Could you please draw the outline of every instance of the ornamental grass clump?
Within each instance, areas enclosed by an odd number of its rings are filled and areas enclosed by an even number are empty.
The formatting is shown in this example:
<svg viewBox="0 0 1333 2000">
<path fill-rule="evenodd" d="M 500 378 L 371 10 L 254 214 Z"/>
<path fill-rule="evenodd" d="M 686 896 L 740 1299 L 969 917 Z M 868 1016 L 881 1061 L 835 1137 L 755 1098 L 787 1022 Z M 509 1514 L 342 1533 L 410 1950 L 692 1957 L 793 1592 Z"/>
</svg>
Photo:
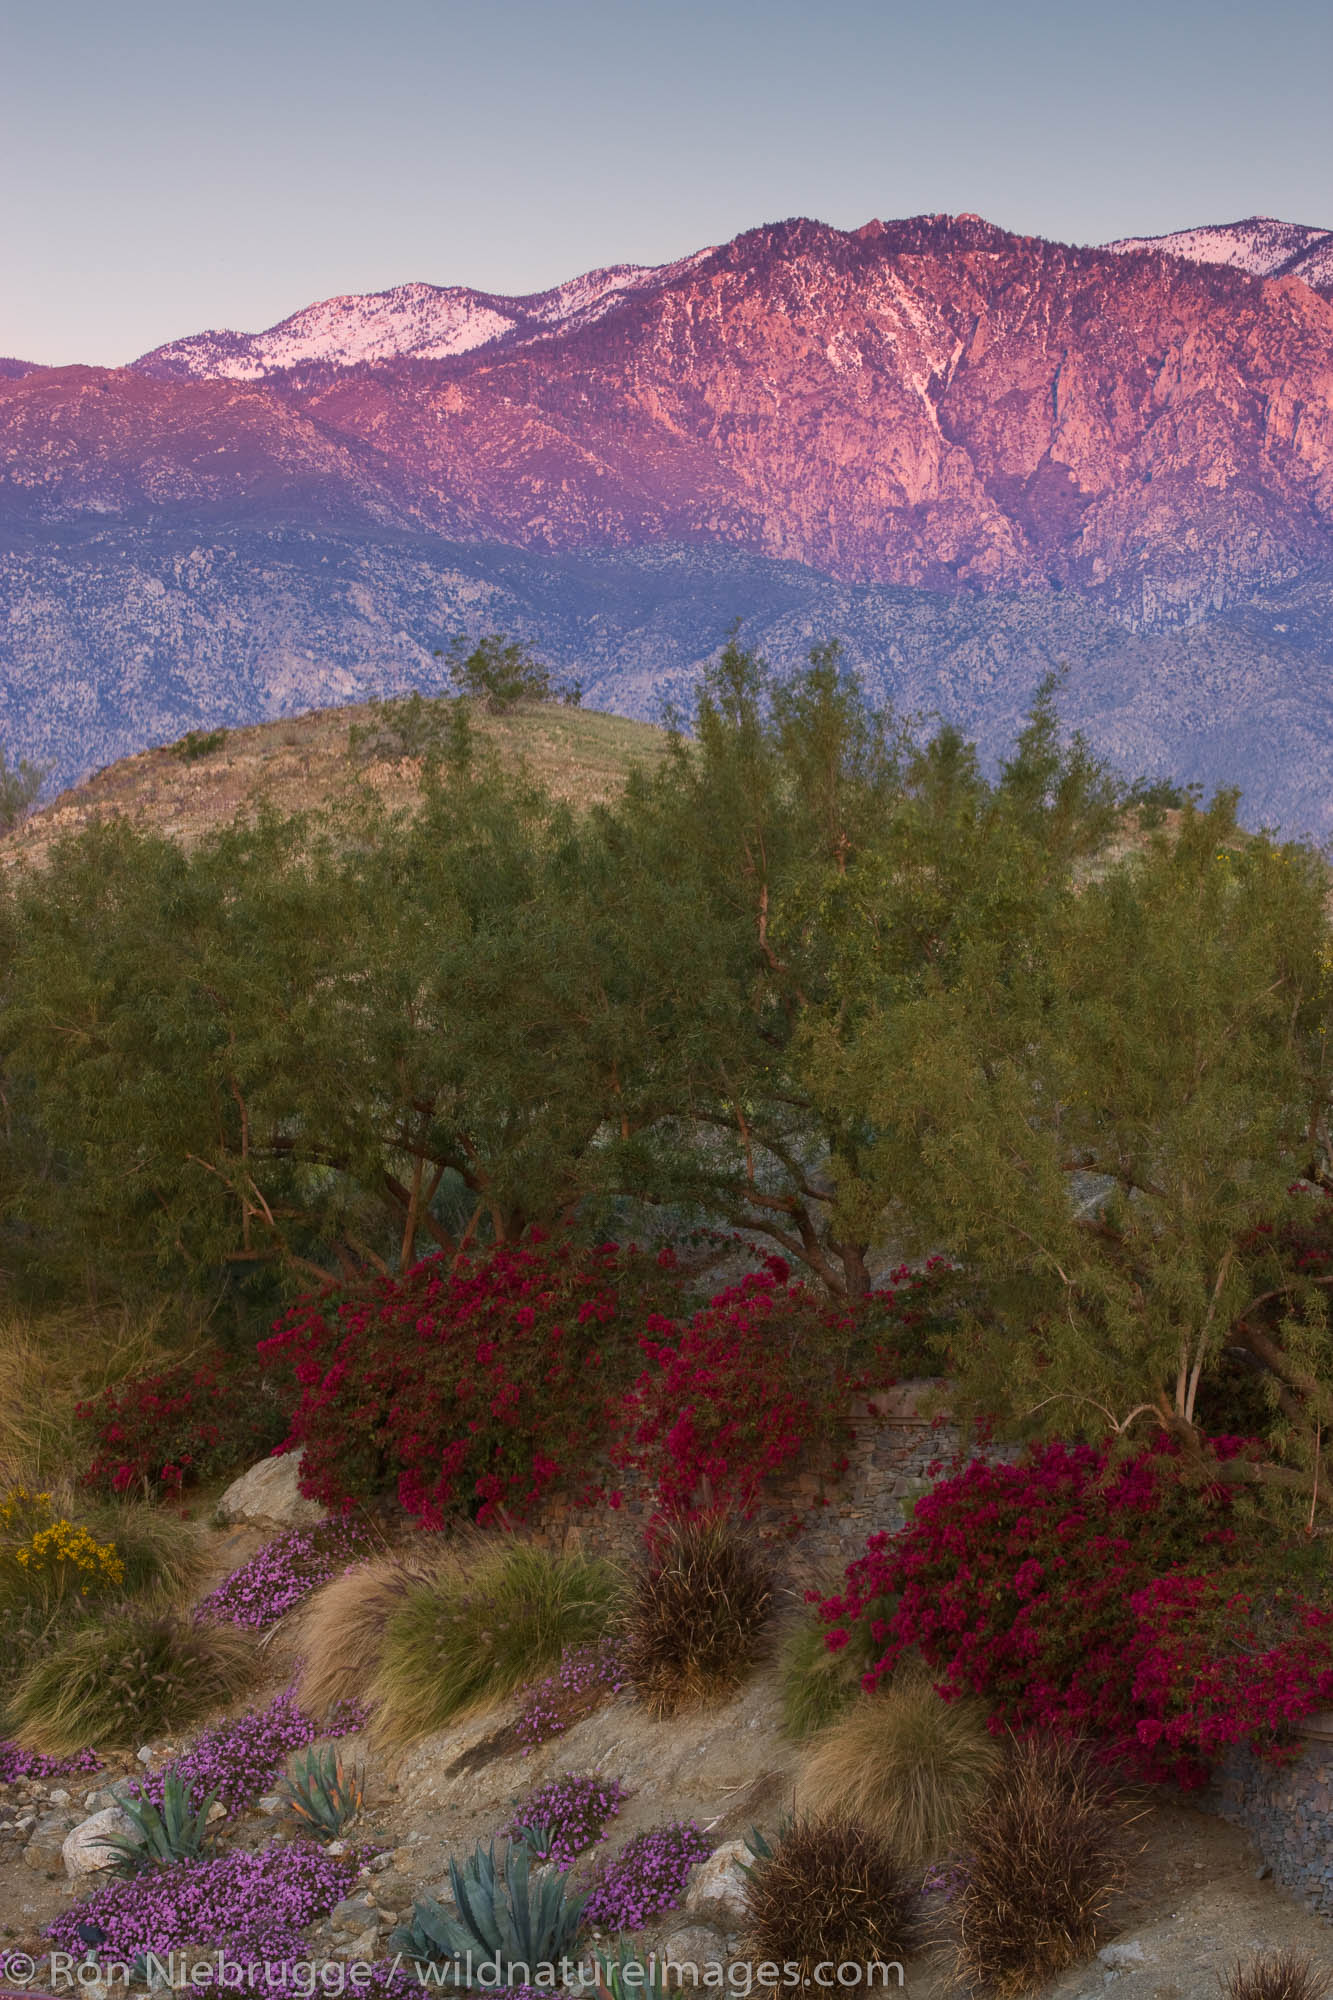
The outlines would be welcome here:
<svg viewBox="0 0 1333 2000">
<path fill-rule="evenodd" d="M 595 1876 L 583 1909 L 586 1922 L 608 1933 L 639 1930 L 657 1915 L 680 1904 L 691 1868 L 712 1853 L 709 1841 L 693 1821 L 668 1823 L 634 1836 Z"/>
<path fill-rule="evenodd" d="M 52 1755 L 66 1755 L 85 1747 L 126 1746 L 154 1734 L 187 1726 L 208 1710 L 232 1700 L 254 1676 L 252 1644 L 236 1630 L 198 1626 L 169 1612 L 131 1607 L 113 1612 L 102 1621 L 78 1624 L 21 1676 L 5 1710 L 5 1724 L 22 1743 Z"/>
<path fill-rule="evenodd" d="M 524 1840 L 538 1858 L 565 1868 L 600 1840 L 610 1819 L 617 1815 L 627 1795 L 618 1781 L 595 1776 L 565 1775 L 539 1788 L 523 1801 L 507 1832 L 511 1840 Z"/>
<path fill-rule="evenodd" d="M 301 1657 L 297 1670 L 299 1695 L 303 1706 L 311 1713 L 322 1714 L 341 1702 L 367 1702 L 371 1685 L 380 1665 L 388 1623 L 418 1586 L 438 1577 L 448 1558 L 430 1550 L 402 1556 L 382 1555 L 357 1564 L 314 1591 L 301 1610 L 297 1643 Z"/>
<path fill-rule="evenodd" d="M 778 1665 L 783 1734 L 795 1742 L 803 1742 L 827 1727 L 862 1694 L 861 1679 L 873 1656 L 867 1625 L 853 1627 L 852 1643 L 831 1649 L 827 1626 L 808 1615 L 795 1624 L 783 1638 L 779 1652 Z"/>
<path fill-rule="evenodd" d="M 983 1796 L 1004 1762 L 1003 1744 L 988 1731 L 985 1706 L 974 1698 L 942 1699 L 924 1668 L 909 1661 L 876 1694 L 860 1696 L 816 1739 L 804 1761 L 798 1783 L 798 1802 L 807 1809 L 852 1820 L 881 1832 L 903 1862 L 921 1866 L 952 1853 L 960 1825 Z"/>
<path fill-rule="evenodd" d="M 649 1711 L 661 1718 L 693 1703 L 719 1698 L 739 1684 L 761 1655 L 773 1602 L 773 1571 L 761 1544 L 743 1524 L 727 1514 L 711 1513 L 667 1521 L 653 1526 L 629 1586 L 622 1657 L 626 1679 Z"/>
<path fill-rule="evenodd" d="M 558 1555 L 522 1541 L 505 1541 L 409 1586 L 401 1605 L 387 1618 L 379 1663 L 368 1690 L 375 1730 L 388 1741 L 404 1742 L 442 1727 L 463 1713 L 496 1704 L 559 1661 L 565 1646 L 594 1642 L 604 1634 L 613 1613 L 617 1585 L 610 1566 L 576 1554 Z"/>
<path fill-rule="evenodd" d="M 1306 1955 L 1290 1949 L 1268 1951 L 1247 1962 L 1239 1962 L 1230 1970 L 1222 1985 L 1226 2000 L 1323 2000 L 1333 1987 L 1333 1972 L 1318 1966 Z"/>
<path fill-rule="evenodd" d="M 888 1839 L 877 1829 L 834 1815 L 802 1815 L 789 1820 L 768 1852 L 758 1854 L 746 1875 L 743 1952 L 752 1961 L 799 1968 L 798 1985 L 813 1986 L 815 1965 L 871 1967 L 899 1963 L 919 1935 L 915 1888 Z"/>
<path fill-rule="evenodd" d="M 1013 1741 L 1008 1764 L 961 1828 L 962 1861 L 955 1874 L 951 1913 L 956 1928 L 955 1957 L 957 1975 L 965 1985 L 993 1990 L 1001 1999 L 1022 1994 L 1091 1955 L 1113 1896 L 1123 1879 L 1128 1847 L 1126 1815 L 1108 1775 L 1083 1746 L 1066 1738 L 1030 1737 Z"/>
<path fill-rule="evenodd" d="M 267 1543 L 201 1601 L 197 1610 L 198 1619 L 232 1623 L 253 1630 L 263 1630 L 279 1621 L 323 1585 L 351 1567 L 368 1551 L 369 1537 L 365 1526 L 352 1518 L 333 1517 L 308 1528 L 295 1528 Z"/>
</svg>

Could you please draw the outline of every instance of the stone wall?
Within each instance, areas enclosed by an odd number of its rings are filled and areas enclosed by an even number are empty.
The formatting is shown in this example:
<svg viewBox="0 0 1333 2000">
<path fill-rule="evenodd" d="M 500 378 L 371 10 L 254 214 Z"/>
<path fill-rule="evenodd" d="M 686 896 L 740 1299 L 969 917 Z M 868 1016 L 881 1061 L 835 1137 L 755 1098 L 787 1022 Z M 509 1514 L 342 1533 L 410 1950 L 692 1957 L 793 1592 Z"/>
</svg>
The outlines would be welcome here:
<svg viewBox="0 0 1333 2000">
<path fill-rule="evenodd" d="M 767 1482 L 756 1518 L 760 1531 L 786 1545 L 788 1580 L 796 1586 L 836 1577 L 863 1548 L 868 1534 L 901 1526 L 913 1501 L 959 1452 L 959 1433 L 946 1416 L 928 1414 L 927 1406 L 941 1385 L 932 1381 L 908 1381 L 852 1406 L 846 1468 L 836 1479 L 809 1470 Z M 581 1507 L 564 1495 L 551 1499 L 533 1523 L 539 1538 L 560 1546 L 575 1542 L 596 1553 L 619 1553 L 638 1537 L 655 1509 L 651 1492 L 629 1484 L 618 1509 Z"/>
<path fill-rule="evenodd" d="M 1206 1802 L 1223 1817 L 1245 1829 L 1252 1837 L 1263 1861 L 1279 1883 L 1324 1918 L 1333 1918 L 1333 1717 L 1320 1718 L 1307 1736 L 1301 1757 L 1290 1766 L 1272 1767 L 1243 1750 L 1234 1750 L 1218 1769 Z"/>
</svg>

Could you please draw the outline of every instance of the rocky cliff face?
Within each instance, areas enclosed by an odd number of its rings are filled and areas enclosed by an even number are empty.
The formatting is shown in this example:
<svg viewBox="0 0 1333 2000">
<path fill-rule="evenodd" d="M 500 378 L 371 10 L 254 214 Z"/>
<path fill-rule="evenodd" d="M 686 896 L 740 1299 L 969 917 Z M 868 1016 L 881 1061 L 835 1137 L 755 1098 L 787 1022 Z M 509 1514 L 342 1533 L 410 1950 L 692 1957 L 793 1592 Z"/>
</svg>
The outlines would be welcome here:
<svg viewBox="0 0 1333 2000">
<path fill-rule="evenodd" d="M 927 218 L 844 233 L 809 221 L 779 224 L 592 298 L 594 307 L 447 358 L 305 363 L 253 383 L 80 368 L 0 381 L 0 521 L 49 522 L 83 514 L 197 507 L 388 524 L 555 551 L 709 541 L 805 564 L 842 581 L 941 589 L 1088 589 L 1148 624 L 1187 620 L 1333 559 L 1333 305 L 1299 278 L 1269 278 L 1144 251 L 1079 250 L 1006 234 L 973 218 Z"/>
<path fill-rule="evenodd" d="M 644 715 L 687 688 L 734 615 L 783 664 L 835 633 L 875 690 L 1002 743 L 1044 664 L 1069 659 L 1068 715 L 1123 767 L 1246 786 L 1263 816 L 1296 828 L 1333 828 L 1333 304 L 1310 283 L 1328 233 L 1262 221 L 1093 250 L 1013 236 L 972 217 L 925 217 L 842 232 L 805 220 L 766 227 L 667 267 L 599 272 L 523 301 L 421 285 L 313 306 L 263 335 L 207 334 L 158 350 L 127 371 L 0 362 L 0 738 L 66 776 L 191 726 L 243 722 L 420 682 L 439 672 L 432 650 L 457 629 L 512 629 L 589 684 L 599 705 Z"/>
</svg>

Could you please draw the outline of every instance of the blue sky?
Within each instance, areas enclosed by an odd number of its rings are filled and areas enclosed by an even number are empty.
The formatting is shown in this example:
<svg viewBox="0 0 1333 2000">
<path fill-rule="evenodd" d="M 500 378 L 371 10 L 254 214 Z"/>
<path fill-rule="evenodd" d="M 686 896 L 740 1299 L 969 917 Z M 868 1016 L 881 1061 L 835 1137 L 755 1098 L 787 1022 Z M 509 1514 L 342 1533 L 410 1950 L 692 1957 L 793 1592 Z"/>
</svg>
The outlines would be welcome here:
<svg viewBox="0 0 1333 2000">
<path fill-rule="evenodd" d="M 5 192 L 0 230 L 0 352 L 46 361 L 123 362 L 158 342 L 212 325 L 259 329 L 316 298 L 419 279 L 523 293 L 602 263 L 665 261 L 764 221 L 805 213 L 848 228 L 875 216 L 972 209 L 1007 227 L 1085 243 L 1262 213 L 1333 226 L 1333 126 L 1326 95 L 1333 64 L 1333 12 L 1326 0 L 1090 5 L 1084 0 L 791 3 L 787 0 L 494 0 L 474 6 L 451 0 L 213 0 L 7 0 L 0 52 L 0 155 Z"/>
</svg>

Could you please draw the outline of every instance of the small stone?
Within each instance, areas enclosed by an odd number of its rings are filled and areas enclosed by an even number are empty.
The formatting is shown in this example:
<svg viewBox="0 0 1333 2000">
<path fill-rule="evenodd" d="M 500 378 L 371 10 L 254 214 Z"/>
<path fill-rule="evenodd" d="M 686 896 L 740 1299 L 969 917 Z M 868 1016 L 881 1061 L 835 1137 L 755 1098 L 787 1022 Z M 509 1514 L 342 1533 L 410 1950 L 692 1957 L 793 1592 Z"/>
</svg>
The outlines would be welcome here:
<svg viewBox="0 0 1333 2000">
<path fill-rule="evenodd" d="M 263 1796 L 258 1800 L 258 1810 L 268 1816 L 274 1816 L 282 1811 L 284 1803 L 283 1796 L 271 1793 Z"/>
<path fill-rule="evenodd" d="M 325 1850 L 329 1855 L 338 1856 L 346 1855 L 348 1848 L 348 1843 L 340 1838 L 328 1843 Z"/>
<path fill-rule="evenodd" d="M 139 1748 L 136 1754 L 137 1760 L 146 1767 L 152 1765 L 154 1754 L 152 1747 L 145 1744 Z"/>
<path fill-rule="evenodd" d="M 366 1895 L 344 1900 L 331 1911 L 326 1921 L 334 1931 L 359 1933 L 369 1930 L 378 1935 L 379 1923 L 379 1914 Z"/>
<path fill-rule="evenodd" d="M 373 1963 L 379 1955 L 379 1932 L 374 1929 L 367 1929 L 349 1943 L 341 1948 L 344 1957 L 354 1963 L 358 1962 Z"/>
<path fill-rule="evenodd" d="M 52 1790 L 48 1795 L 51 1803 L 56 1806 L 66 1806 L 70 1804 L 71 1794 L 65 1788 L 58 1788 Z"/>
<path fill-rule="evenodd" d="M 219 1802 L 215 1801 L 209 1810 L 206 1823 L 212 1825 L 226 1817 L 226 1808 Z"/>
</svg>

